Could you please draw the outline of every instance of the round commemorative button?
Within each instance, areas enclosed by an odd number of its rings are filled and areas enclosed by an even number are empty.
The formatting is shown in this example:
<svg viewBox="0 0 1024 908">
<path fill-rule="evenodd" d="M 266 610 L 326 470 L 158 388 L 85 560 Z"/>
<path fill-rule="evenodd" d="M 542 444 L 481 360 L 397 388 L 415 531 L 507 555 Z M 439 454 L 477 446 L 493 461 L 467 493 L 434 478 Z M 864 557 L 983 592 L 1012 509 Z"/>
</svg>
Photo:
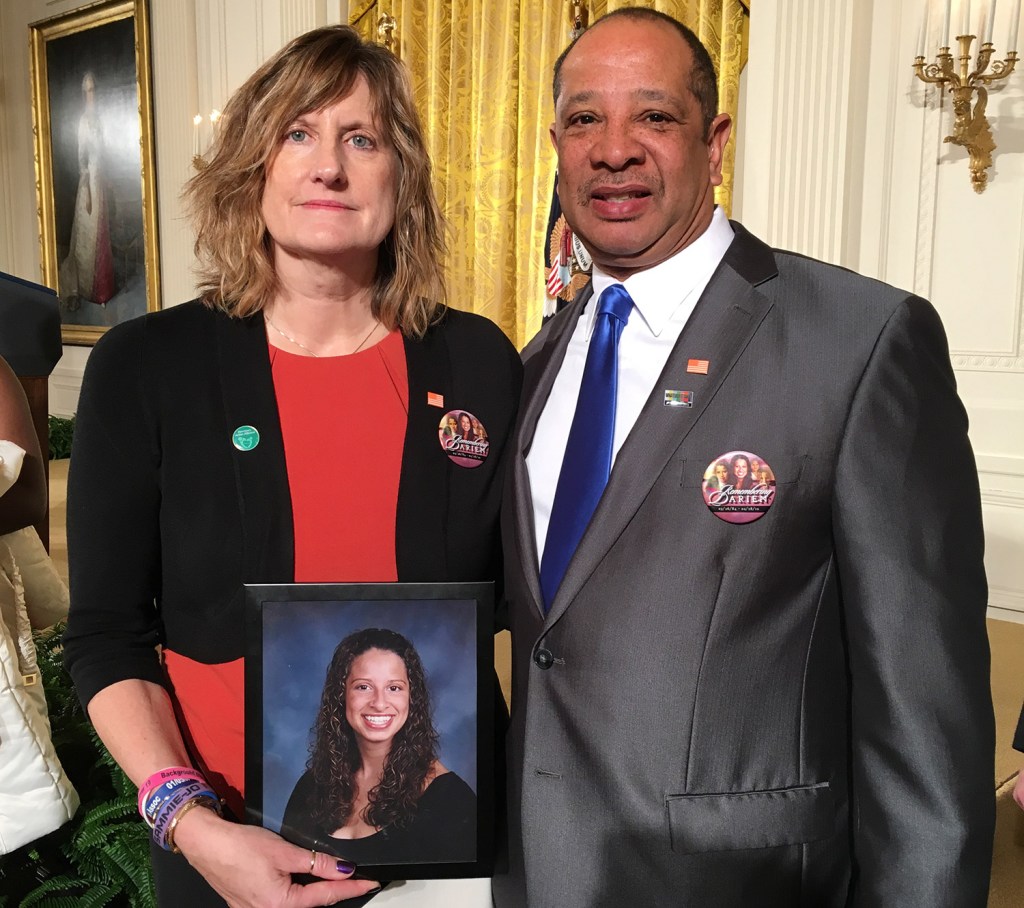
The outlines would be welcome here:
<svg viewBox="0 0 1024 908">
<path fill-rule="evenodd" d="M 760 519 L 773 505 L 776 493 L 776 480 L 774 472 L 763 458 L 748 451 L 737 451 L 724 453 L 711 462 L 703 474 L 702 491 L 706 505 L 716 517 L 733 524 L 747 524 Z"/>
<path fill-rule="evenodd" d="M 240 451 L 249 451 L 255 448 L 259 444 L 260 438 L 259 432 L 255 427 L 248 425 L 243 425 L 235 429 L 231 438 L 233 446 Z"/>
<path fill-rule="evenodd" d="M 476 468 L 486 460 L 489 452 L 489 442 L 486 430 L 478 418 L 466 410 L 450 410 L 441 418 L 438 428 L 439 440 L 443 451 L 457 465 L 467 468 Z"/>
</svg>

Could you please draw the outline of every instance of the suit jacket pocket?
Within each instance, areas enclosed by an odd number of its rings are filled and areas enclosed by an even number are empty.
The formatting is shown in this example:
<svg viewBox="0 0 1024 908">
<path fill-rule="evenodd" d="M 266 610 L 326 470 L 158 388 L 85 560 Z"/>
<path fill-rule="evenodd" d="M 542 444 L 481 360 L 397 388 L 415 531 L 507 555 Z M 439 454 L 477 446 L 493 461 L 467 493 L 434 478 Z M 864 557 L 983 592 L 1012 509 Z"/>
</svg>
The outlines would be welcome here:
<svg viewBox="0 0 1024 908">
<path fill-rule="evenodd" d="M 773 790 L 715 794 L 670 795 L 666 798 L 672 850 L 683 854 L 772 847 L 805 843 L 825 838 L 832 834 L 835 823 L 834 804 L 829 782 Z"/>
</svg>

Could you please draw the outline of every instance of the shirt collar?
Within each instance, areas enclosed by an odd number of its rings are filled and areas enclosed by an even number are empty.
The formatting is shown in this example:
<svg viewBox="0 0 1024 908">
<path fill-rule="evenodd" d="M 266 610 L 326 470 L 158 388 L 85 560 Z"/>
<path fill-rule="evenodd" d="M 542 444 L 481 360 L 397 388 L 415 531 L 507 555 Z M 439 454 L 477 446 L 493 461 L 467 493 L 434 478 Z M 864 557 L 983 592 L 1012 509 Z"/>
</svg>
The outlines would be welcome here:
<svg viewBox="0 0 1024 908">
<path fill-rule="evenodd" d="M 633 300 L 636 309 L 654 336 L 659 336 L 674 313 L 697 287 L 705 285 L 712 272 L 718 267 L 734 237 L 734 232 L 723 210 L 716 205 L 709 227 L 690 244 L 666 260 L 650 268 L 638 272 L 621 282 L 605 273 L 595 264 L 592 271 L 593 300 L 597 300 L 605 289 L 615 283 L 622 283 Z M 598 307 L 588 304 L 586 335 L 590 336 Z"/>
</svg>

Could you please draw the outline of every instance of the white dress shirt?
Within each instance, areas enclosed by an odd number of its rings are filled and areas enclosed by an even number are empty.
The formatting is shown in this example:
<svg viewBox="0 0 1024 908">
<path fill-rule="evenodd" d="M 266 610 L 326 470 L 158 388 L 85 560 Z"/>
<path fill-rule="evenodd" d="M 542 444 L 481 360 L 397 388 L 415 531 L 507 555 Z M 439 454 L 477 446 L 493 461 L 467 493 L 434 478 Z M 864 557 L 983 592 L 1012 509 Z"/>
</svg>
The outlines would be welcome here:
<svg viewBox="0 0 1024 908">
<path fill-rule="evenodd" d="M 618 379 L 612 463 L 653 390 L 672 350 L 699 299 L 735 236 L 723 211 L 716 206 L 709 228 L 688 246 L 664 262 L 633 275 L 622 282 L 635 304 L 618 344 Z M 594 291 L 575 327 L 562 364 L 540 418 L 526 462 L 530 480 L 539 563 L 543 555 L 551 509 L 579 393 L 599 296 L 607 287 L 618 282 L 594 265 L 592 281 Z"/>
</svg>

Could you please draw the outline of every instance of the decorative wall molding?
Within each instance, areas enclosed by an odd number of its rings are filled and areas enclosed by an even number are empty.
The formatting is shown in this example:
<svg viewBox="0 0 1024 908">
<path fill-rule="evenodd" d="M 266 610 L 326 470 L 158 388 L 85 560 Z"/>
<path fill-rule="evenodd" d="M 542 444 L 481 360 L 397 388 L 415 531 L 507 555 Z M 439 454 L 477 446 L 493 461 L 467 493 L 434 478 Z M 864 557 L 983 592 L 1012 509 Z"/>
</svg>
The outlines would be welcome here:
<svg viewBox="0 0 1024 908">
<path fill-rule="evenodd" d="M 68 350 L 50 375 L 48 382 L 48 407 L 51 414 L 64 417 L 71 417 L 76 413 L 87 354 L 84 354 L 85 348 L 65 348 Z M 76 351 L 84 351 L 76 355 Z"/>
<path fill-rule="evenodd" d="M 773 113 L 770 160 L 767 239 L 771 244 L 837 263 L 843 262 L 847 205 L 845 190 L 850 153 L 849 131 L 851 64 L 855 48 L 853 3 L 848 0 L 781 0 L 777 3 L 774 42 L 777 54 L 772 103 Z"/>
<path fill-rule="evenodd" d="M 305 2 L 294 2 L 281 4 L 281 31 L 282 45 L 301 34 L 323 24 L 326 14 L 325 3 L 314 0 L 305 0 Z M 279 48 L 268 49 L 271 54 Z M 264 57 L 269 56 L 268 52 Z"/>
<path fill-rule="evenodd" d="M 975 457 L 979 474 L 983 476 L 991 476 L 1024 478 L 1024 456 L 1011 456 L 976 453 Z"/>
<path fill-rule="evenodd" d="M 890 213 L 894 185 L 898 185 L 890 142 L 866 143 L 862 185 L 858 199 L 860 208 L 857 262 L 846 263 L 864 274 L 884 280 L 889 266 L 891 218 Z M 898 73 L 902 64 L 899 41 L 901 9 L 898 3 L 875 5 L 868 42 L 873 54 L 868 60 L 868 67 L 883 66 L 886 73 Z M 903 97 L 892 89 L 889 79 L 874 84 L 869 79 L 866 91 L 866 108 L 871 111 L 884 108 L 884 119 L 872 114 L 871 123 L 884 122 L 884 136 L 894 135 Z M 856 196 L 855 188 L 850 191 Z"/>
<path fill-rule="evenodd" d="M 1022 209 L 1017 227 L 1017 234 L 1019 241 L 1015 271 L 1017 278 L 1015 286 L 1014 327 L 1011 335 L 1011 352 L 953 351 L 951 357 L 954 367 L 962 370 L 979 371 L 1024 372 L 1024 211 Z"/>
<path fill-rule="evenodd" d="M 229 94 L 228 33 L 224 0 L 197 0 L 195 37 L 194 42 L 197 49 L 197 72 L 199 109 L 206 117 L 212 109 L 222 108 Z"/>
<path fill-rule="evenodd" d="M 1024 610 L 1020 610 L 1000 607 L 990 605 L 987 611 L 987 617 L 990 619 L 1001 620 L 1024 624 Z"/>
<path fill-rule="evenodd" d="M 991 586 L 989 590 L 989 617 L 1024 623 L 1024 592 Z"/>
<path fill-rule="evenodd" d="M 1008 490 L 984 489 L 981 490 L 981 499 L 983 506 L 1024 509 L 1024 492 Z"/>
<path fill-rule="evenodd" d="M 920 141 L 918 201 L 918 225 L 913 286 L 914 293 L 926 299 L 932 299 L 932 268 L 935 240 L 936 209 L 939 173 L 937 163 L 940 148 L 943 110 L 943 95 L 936 86 L 919 83 L 912 88 L 912 92 L 922 107 Z"/>
<path fill-rule="evenodd" d="M 161 305 L 165 308 L 182 302 L 194 296 L 193 259 L 193 235 L 184 214 L 180 197 L 184 184 L 192 175 L 194 130 L 192 118 L 200 109 L 197 63 L 197 26 L 195 5 L 191 3 L 176 5 L 150 2 L 151 39 L 159 34 L 160 40 L 151 40 L 153 62 L 154 130 L 158 142 L 156 175 L 157 181 L 157 207 L 161 270 Z"/>
</svg>

